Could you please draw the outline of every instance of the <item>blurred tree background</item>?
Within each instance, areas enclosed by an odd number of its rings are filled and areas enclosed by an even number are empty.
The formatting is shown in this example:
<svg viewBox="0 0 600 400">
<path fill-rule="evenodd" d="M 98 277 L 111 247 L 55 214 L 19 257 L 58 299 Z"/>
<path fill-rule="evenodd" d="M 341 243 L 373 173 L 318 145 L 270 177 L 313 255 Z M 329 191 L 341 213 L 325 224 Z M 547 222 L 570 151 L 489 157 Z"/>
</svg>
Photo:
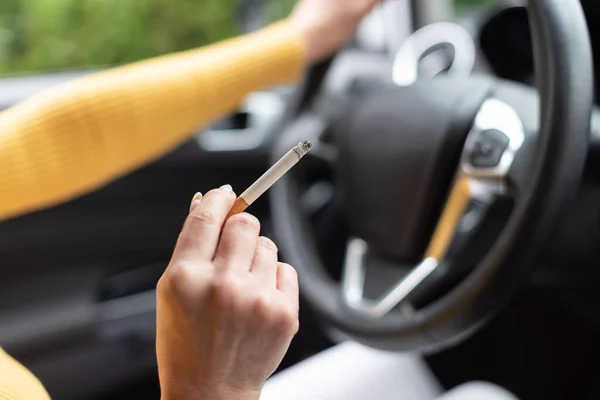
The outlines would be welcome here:
<svg viewBox="0 0 600 400">
<path fill-rule="evenodd" d="M 275 20 L 287 15 L 295 1 L 291 0 L 0 0 L 0 73 L 48 70 L 81 69 L 127 63 L 145 58 L 204 45 L 241 33 L 241 22 L 244 11 L 256 12 L 257 7 L 267 22 Z M 462 6 L 483 2 L 481 0 L 454 0 Z"/>
</svg>

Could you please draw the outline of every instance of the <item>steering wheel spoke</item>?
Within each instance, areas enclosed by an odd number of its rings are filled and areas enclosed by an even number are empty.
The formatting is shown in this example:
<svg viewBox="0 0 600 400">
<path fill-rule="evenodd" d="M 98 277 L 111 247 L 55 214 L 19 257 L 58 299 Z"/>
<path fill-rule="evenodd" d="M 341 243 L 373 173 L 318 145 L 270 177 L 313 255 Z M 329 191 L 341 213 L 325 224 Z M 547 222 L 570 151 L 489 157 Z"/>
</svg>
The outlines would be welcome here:
<svg viewBox="0 0 600 400">
<path fill-rule="evenodd" d="M 342 298 L 347 307 L 367 318 L 376 319 L 382 318 L 400 305 L 402 310 L 414 310 L 409 298 L 413 293 L 420 294 L 439 287 L 439 282 L 446 274 L 454 272 L 454 262 L 468 246 L 480 230 L 496 198 L 493 193 L 499 189 L 496 185 L 489 186 L 489 182 L 462 176 L 454 184 L 443 211 L 421 261 L 398 280 L 381 295 L 375 299 L 368 299 L 364 292 L 367 281 L 367 270 L 369 266 L 369 246 L 363 239 L 353 238 L 348 243 L 342 277 Z"/>
<path fill-rule="evenodd" d="M 357 238 L 353 238 L 348 243 L 342 281 L 342 294 L 345 304 L 351 309 L 369 318 L 377 319 L 383 317 L 404 301 L 413 291 L 420 284 L 437 269 L 440 264 L 437 259 L 430 257 L 426 258 L 392 286 L 388 291 L 375 300 L 367 299 L 364 294 L 367 272 L 367 264 L 368 246 L 366 242 Z"/>
</svg>

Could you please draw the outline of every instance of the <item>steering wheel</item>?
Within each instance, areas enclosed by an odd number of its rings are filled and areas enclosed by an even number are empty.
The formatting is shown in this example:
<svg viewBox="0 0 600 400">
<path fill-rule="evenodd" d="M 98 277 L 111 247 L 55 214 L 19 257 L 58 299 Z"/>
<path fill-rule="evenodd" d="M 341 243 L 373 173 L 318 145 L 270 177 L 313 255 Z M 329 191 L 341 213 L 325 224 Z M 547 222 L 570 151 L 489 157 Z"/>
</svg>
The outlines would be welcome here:
<svg viewBox="0 0 600 400">
<path fill-rule="evenodd" d="M 311 68 L 291 107 L 286 127 L 274 144 L 273 157 L 277 158 L 300 140 L 311 139 L 314 145 L 312 157 L 330 163 L 351 235 L 340 283 L 327 272 L 299 200 L 305 175 L 299 167 L 284 177 L 271 191 L 274 227 L 282 252 L 298 271 L 302 296 L 330 328 L 338 334 L 380 349 L 411 351 L 436 351 L 469 337 L 506 304 L 532 270 L 539 248 L 546 242 L 561 213 L 578 188 L 588 148 L 593 92 L 592 54 L 584 15 L 579 0 L 531 0 L 528 4 L 538 90 L 486 76 L 446 77 L 418 81 L 406 88 L 374 79 L 357 86 L 346 98 L 338 117 L 332 118 L 315 107 L 315 96 L 331 63 L 327 63 Z M 383 292 L 366 294 L 368 278 L 383 264 L 413 267 Z"/>
</svg>

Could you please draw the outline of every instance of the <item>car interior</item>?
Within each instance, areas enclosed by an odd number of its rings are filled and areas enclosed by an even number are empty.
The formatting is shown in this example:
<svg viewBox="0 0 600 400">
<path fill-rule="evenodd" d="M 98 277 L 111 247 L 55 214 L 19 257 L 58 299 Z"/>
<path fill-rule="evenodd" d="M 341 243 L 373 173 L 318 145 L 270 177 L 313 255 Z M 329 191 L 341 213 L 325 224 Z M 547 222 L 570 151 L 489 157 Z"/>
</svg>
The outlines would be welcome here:
<svg viewBox="0 0 600 400">
<path fill-rule="evenodd" d="M 155 357 L 155 286 L 168 262 L 193 194 L 230 183 L 239 194 L 297 141 L 310 139 L 316 147 L 304 161 L 248 210 L 261 220 L 262 233 L 277 242 L 282 259 L 298 268 L 301 287 L 300 330 L 280 367 L 280 371 L 348 339 L 386 351 L 420 353 L 445 389 L 476 379 L 495 383 L 523 399 L 596 399 L 600 397 L 600 271 L 596 269 L 600 251 L 600 110 L 592 103 L 600 92 L 598 69 L 590 61 L 600 55 L 600 28 L 593 23 L 600 17 L 600 2 L 581 0 L 584 20 L 558 1 L 490 1 L 460 10 L 451 1 L 395 0 L 381 3 L 363 22 L 354 41 L 329 60 L 311 67 L 298 87 L 280 87 L 251 94 L 235 113 L 198 130 L 194 138 L 162 159 L 74 201 L 0 223 L 0 346 L 38 375 L 54 399 L 160 398 Z M 87 69 L 0 75 L 0 111 L 44 90 L 95 71 Z"/>
</svg>

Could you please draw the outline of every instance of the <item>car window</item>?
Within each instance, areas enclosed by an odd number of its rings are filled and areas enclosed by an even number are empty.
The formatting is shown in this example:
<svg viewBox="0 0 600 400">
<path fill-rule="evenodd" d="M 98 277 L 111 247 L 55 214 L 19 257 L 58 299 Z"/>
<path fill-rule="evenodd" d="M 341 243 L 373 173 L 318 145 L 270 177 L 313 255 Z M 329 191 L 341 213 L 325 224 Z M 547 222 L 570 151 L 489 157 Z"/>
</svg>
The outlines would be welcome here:
<svg viewBox="0 0 600 400">
<path fill-rule="evenodd" d="M 496 3 L 500 0 L 454 0 L 454 4 L 456 11 L 460 14 L 473 10 L 480 6 L 490 3 Z"/>
<path fill-rule="evenodd" d="M 455 7 L 458 9 L 469 9 L 474 8 L 483 4 L 488 3 L 493 1 L 495 0 L 454 0 Z"/>
<path fill-rule="evenodd" d="M 188 49 L 212 43 L 246 31 L 256 29 L 286 15 L 293 4 L 294 0 L 0 0 L 0 74 L 42 71 L 85 69 L 122 64 L 150 57 Z"/>
<path fill-rule="evenodd" d="M 260 28 L 289 14 L 296 0 L 0 0 L 0 74 L 66 70 L 90 69 L 123 64 L 155 56 L 202 46 L 245 32 Z M 453 0 L 458 10 L 473 8 L 491 0 Z"/>
</svg>

